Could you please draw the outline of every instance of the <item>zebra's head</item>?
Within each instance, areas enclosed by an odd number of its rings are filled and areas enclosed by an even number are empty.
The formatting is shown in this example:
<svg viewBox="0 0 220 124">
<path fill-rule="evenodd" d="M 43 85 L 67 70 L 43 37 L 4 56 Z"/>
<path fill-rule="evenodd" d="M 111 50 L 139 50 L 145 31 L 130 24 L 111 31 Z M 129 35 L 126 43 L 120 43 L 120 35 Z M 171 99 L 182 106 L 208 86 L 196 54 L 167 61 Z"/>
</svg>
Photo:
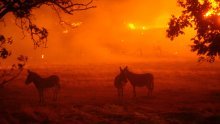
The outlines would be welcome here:
<svg viewBox="0 0 220 124">
<path fill-rule="evenodd" d="M 28 74 L 26 79 L 25 82 L 26 85 L 30 84 L 33 80 L 33 72 L 32 72 L 29 70 L 27 70 Z"/>
<path fill-rule="evenodd" d="M 128 82 L 125 74 L 123 69 L 120 67 L 120 74 L 119 74 L 121 82 L 126 83 Z"/>
<path fill-rule="evenodd" d="M 127 66 L 123 69 L 123 73 L 126 75 L 128 71 L 129 71 Z"/>
</svg>

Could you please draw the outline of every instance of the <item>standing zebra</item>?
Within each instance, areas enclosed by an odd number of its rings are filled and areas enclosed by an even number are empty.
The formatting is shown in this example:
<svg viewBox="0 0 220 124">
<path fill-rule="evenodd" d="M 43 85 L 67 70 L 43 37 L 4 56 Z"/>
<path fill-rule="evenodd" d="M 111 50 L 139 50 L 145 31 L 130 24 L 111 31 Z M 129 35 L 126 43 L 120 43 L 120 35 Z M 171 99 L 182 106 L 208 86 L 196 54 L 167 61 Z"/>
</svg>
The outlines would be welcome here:
<svg viewBox="0 0 220 124">
<path fill-rule="evenodd" d="M 153 74 L 149 73 L 139 74 L 134 73 L 128 70 L 128 67 L 126 66 L 123 71 L 124 74 L 131 84 L 133 88 L 133 93 L 135 98 L 136 96 L 136 87 L 147 87 L 148 91 L 148 96 L 152 95 L 152 94 L 154 87 L 154 78 Z"/>
<path fill-rule="evenodd" d="M 52 75 L 46 78 L 43 78 L 38 74 L 29 70 L 28 69 L 28 74 L 27 78 L 25 82 L 26 85 L 31 84 L 29 83 L 33 82 L 38 91 L 40 99 L 40 104 L 43 103 L 44 103 L 44 93 L 45 89 L 52 88 L 54 88 L 54 100 L 57 100 L 57 96 L 60 89 L 60 80 L 58 76 L 56 75 Z"/>
<path fill-rule="evenodd" d="M 120 66 L 120 72 L 115 78 L 114 82 L 114 86 L 117 88 L 118 92 L 118 96 L 121 97 L 123 96 L 123 89 L 127 82 L 127 80 L 123 72 L 123 70 Z"/>
</svg>

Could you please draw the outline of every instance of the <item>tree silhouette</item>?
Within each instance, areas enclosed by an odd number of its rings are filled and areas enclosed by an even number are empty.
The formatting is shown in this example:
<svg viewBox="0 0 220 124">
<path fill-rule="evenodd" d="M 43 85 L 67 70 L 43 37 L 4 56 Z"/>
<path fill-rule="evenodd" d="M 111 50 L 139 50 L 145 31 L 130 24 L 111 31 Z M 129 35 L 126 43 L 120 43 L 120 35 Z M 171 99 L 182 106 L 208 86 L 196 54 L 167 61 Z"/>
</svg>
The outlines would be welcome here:
<svg viewBox="0 0 220 124">
<path fill-rule="evenodd" d="M 43 5 L 51 7 L 56 13 L 59 19 L 61 24 L 63 24 L 71 26 L 72 25 L 62 20 L 61 13 L 72 15 L 75 11 L 79 11 L 86 10 L 91 8 L 95 8 L 96 7 L 91 5 L 93 1 L 94 0 L 91 0 L 86 3 L 77 3 L 77 0 L 0 0 L 0 23 L 5 23 L 4 20 L 5 15 L 11 13 L 14 15 L 15 19 L 15 24 L 21 29 L 23 33 L 27 31 L 30 35 L 33 42 L 35 48 L 43 46 L 44 47 L 45 47 L 47 42 L 48 32 L 44 27 L 39 27 L 35 24 L 33 22 L 33 18 L 31 18 L 33 15 L 32 10 L 34 9 L 38 9 Z M 20 74 L 23 69 L 24 66 L 27 61 L 27 57 L 22 55 L 17 58 L 18 62 L 17 64 L 12 65 L 11 69 L 7 70 L 3 69 L 0 68 L 0 88 L 8 82 L 14 79 Z M 7 46 L 11 45 L 13 42 L 12 38 L 6 38 L 3 33 L 0 33 L 0 66 L 1 68 L 1 61 L 3 61 L 7 59 L 11 54 L 10 50 L 6 48 L 8 47 Z M 18 71 L 16 73 L 12 73 L 16 71 Z"/>
<path fill-rule="evenodd" d="M 169 27 L 167 30 L 167 37 L 171 39 L 172 41 L 176 36 L 177 38 L 180 34 L 184 34 L 184 30 L 186 27 L 190 27 L 194 29 L 196 31 L 196 35 L 191 39 L 193 42 L 193 46 L 192 44 L 191 49 L 194 53 L 195 51 L 199 57 L 199 61 L 203 61 L 206 60 L 210 62 L 214 62 L 216 58 L 220 56 L 220 6 L 219 0 L 178 0 L 177 2 L 179 6 L 183 8 L 181 15 L 177 17 L 173 15 L 172 16 L 169 23 Z"/>
</svg>

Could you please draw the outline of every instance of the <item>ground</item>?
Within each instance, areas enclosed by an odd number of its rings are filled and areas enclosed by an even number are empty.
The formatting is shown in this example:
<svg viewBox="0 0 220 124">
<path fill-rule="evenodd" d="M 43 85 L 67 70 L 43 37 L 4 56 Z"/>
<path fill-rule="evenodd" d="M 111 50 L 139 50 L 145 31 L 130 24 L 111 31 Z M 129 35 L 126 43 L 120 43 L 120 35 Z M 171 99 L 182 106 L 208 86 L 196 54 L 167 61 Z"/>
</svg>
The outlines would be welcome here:
<svg viewBox="0 0 220 124">
<path fill-rule="evenodd" d="M 155 88 L 152 97 L 147 97 L 147 88 L 137 88 L 137 97 L 133 98 L 131 85 L 128 83 L 125 89 L 125 96 L 122 98 L 118 98 L 116 89 L 113 84 L 114 77 L 119 73 L 119 66 L 125 64 L 98 64 L 70 65 L 49 66 L 40 68 L 31 68 L 31 70 L 36 72 L 45 77 L 54 74 L 58 75 L 61 80 L 61 91 L 57 103 L 51 99 L 52 92 L 48 90 L 46 97 L 46 103 L 43 105 L 39 105 L 38 100 L 39 100 L 37 92 L 33 84 L 27 85 L 24 82 L 27 75 L 25 70 L 20 77 L 4 87 L 4 89 L 0 89 L 0 124 L 6 124 L 11 123 L 15 124 L 36 123 L 55 123 L 94 124 L 192 124 L 220 124 L 220 64 L 216 63 L 212 64 L 192 62 L 155 62 L 133 63 L 127 64 L 129 69 L 134 72 L 139 73 L 149 72 L 153 74 L 155 78 Z"/>
</svg>

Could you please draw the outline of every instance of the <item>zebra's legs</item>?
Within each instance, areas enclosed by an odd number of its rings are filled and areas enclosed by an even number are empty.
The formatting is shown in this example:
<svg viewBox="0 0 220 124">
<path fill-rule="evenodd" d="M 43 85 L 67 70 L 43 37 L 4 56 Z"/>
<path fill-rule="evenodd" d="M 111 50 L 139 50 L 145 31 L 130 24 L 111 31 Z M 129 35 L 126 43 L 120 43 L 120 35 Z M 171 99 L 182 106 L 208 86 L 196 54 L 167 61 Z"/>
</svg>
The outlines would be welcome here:
<svg viewBox="0 0 220 124">
<path fill-rule="evenodd" d="M 118 97 L 120 97 L 120 88 L 117 88 L 118 92 Z"/>
<path fill-rule="evenodd" d="M 133 96 L 136 97 L 136 90 L 134 85 L 133 88 Z"/>
<path fill-rule="evenodd" d="M 59 94 L 60 88 L 59 87 L 55 87 L 54 96 L 54 100 L 57 101 L 58 97 L 58 92 Z"/>
<path fill-rule="evenodd" d="M 153 89 L 150 89 L 150 94 L 152 97 L 153 91 Z"/>
<path fill-rule="evenodd" d="M 44 94 L 44 90 L 42 90 L 42 103 L 44 104 L 45 103 Z"/>
<path fill-rule="evenodd" d="M 147 91 L 148 89 L 148 96 L 152 96 L 152 94 L 153 90 L 148 88 Z"/>
<path fill-rule="evenodd" d="M 123 87 L 119 87 L 121 88 L 118 88 L 118 97 L 122 97 L 123 95 Z"/>
<path fill-rule="evenodd" d="M 123 86 L 121 89 L 121 96 L 125 95 L 123 93 Z"/>
<path fill-rule="evenodd" d="M 57 90 L 58 90 L 55 86 L 54 90 L 54 94 L 53 99 L 55 102 L 57 99 Z"/>
<path fill-rule="evenodd" d="M 37 91 L 39 92 L 39 103 L 41 104 L 42 99 L 41 98 L 41 91 Z"/>
<path fill-rule="evenodd" d="M 39 94 L 39 103 L 42 104 L 44 102 L 43 91 L 44 90 L 38 90 Z"/>
<path fill-rule="evenodd" d="M 146 86 L 147 90 L 146 88 L 147 92 L 147 96 L 150 96 L 151 92 L 150 94 L 151 90 L 148 86 Z"/>
<path fill-rule="evenodd" d="M 151 93 L 150 89 L 147 88 L 147 94 L 149 97 Z"/>
</svg>

